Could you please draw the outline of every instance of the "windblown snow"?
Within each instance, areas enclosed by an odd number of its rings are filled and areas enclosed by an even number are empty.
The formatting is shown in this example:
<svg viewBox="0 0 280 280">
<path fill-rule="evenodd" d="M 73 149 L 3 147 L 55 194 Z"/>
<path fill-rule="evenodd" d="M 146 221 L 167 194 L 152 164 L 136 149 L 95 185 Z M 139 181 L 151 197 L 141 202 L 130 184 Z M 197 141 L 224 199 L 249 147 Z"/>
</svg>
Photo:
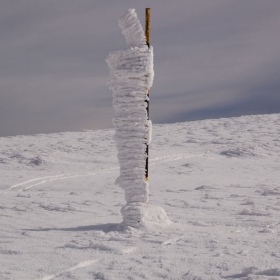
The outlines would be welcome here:
<svg viewBox="0 0 280 280">
<path fill-rule="evenodd" d="M 164 207 L 173 223 L 167 228 L 157 227 L 150 231 L 129 227 L 123 227 L 120 210 L 126 203 L 122 189 L 113 184 L 119 171 L 116 146 L 113 138 L 114 130 L 87 131 L 7 137 L 0 137 L 0 280 L 19 279 L 23 280 L 42 279 L 165 279 L 208 280 L 231 279 L 275 280 L 280 278 L 280 187 L 279 183 L 280 155 L 280 114 L 275 114 L 161 125 L 153 124 L 153 141 L 150 147 L 150 203 Z"/>
</svg>

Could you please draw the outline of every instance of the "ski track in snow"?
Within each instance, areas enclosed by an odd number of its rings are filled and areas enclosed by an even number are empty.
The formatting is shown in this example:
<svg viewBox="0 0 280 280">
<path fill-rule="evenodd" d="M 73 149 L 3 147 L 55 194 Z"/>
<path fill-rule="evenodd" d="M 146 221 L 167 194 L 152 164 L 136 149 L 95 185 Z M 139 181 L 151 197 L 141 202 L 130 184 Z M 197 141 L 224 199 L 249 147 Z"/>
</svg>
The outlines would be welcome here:
<svg viewBox="0 0 280 280">
<path fill-rule="evenodd" d="M 94 171 L 96 172 L 83 173 L 71 174 L 73 173 L 67 174 L 63 174 L 51 176 L 41 177 L 36 178 L 19 183 L 13 185 L 5 191 L 10 191 L 22 186 L 27 185 L 25 187 L 18 190 L 19 192 L 26 191 L 37 186 L 54 181 L 60 180 L 64 180 L 74 178 L 89 176 L 95 176 L 101 174 L 109 173 L 118 171 L 120 169 L 118 168 L 109 168 L 111 169 L 104 170 Z M 150 159 L 150 166 L 157 165 L 157 164 L 166 163 L 183 159 L 198 157 L 202 157 L 203 156 L 208 159 L 214 159 L 212 158 L 206 157 L 202 154 L 198 155 L 190 155 L 177 154 L 173 155 L 167 155 L 169 156 L 158 157 Z M 37 182 L 34 184 L 28 185 L 28 184 L 32 182 Z"/>
<path fill-rule="evenodd" d="M 205 154 L 191 155 L 177 154 L 179 155 L 174 155 L 159 157 L 150 159 L 149 167 L 150 166 L 151 166 L 164 163 L 167 162 L 175 161 L 185 159 L 199 157 L 203 157 L 210 160 L 215 159 L 212 157 L 206 157 Z"/>
<path fill-rule="evenodd" d="M 63 176 L 62 174 L 60 175 L 49 176 L 36 178 L 22 182 L 14 185 L 9 188 L 8 191 L 10 191 L 20 186 L 33 182 L 37 181 L 44 182 L 45 182 L 45 179 L 53 179 L 58 177 L 62 177 Z"/>
<path fill-rule="evenodd" d="M 100 259 L 96 260 L 90 260 L 78 263 L 77 265 L 70 267 L 59 272 L 55 274 L 43 277 L 37 280 L 50 280 L 58 277 L 65 273 L 74 271 L 78 269 L 86 267 L 98 262 L 102 260 Z"/>
<path fill-rule="evenodd" d="M 81 177 L 90 176 L 96 176 L 94 175 L 109 173 L 113 171 L 118 170 L 118 168 L 111 168 L 111 169 L 93 172 L 85 173 L 69 174 L 57 175 L 45 177 L 33 178 L 35 179 L 25 181 L 14 185 L 9 188 L 8 191 L 12 190 L 18 187 L 23 186 L 31 182 L 35 182 L 37 183 L 33 184 L 27 186 L 23 188 L 18 190 L 19 192 L 28 190 L 39 185 L 40 185 L 54 181 Z"/>
</svg>

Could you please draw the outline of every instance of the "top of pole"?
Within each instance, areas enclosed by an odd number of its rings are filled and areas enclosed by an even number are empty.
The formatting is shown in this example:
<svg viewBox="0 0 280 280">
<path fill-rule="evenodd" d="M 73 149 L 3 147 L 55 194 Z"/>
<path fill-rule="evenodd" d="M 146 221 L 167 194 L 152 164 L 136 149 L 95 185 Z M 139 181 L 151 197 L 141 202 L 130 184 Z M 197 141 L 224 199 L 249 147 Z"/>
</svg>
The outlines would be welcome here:
<svg viewBox="0 0 280 280">
<path fill-rule="evenodd" d="M 149 49 L 150 45 L 150 14 L 151 10 L 150 8 L 146 8 L 146 22 L 145 29 L 146 43 Z"/>
</svg>

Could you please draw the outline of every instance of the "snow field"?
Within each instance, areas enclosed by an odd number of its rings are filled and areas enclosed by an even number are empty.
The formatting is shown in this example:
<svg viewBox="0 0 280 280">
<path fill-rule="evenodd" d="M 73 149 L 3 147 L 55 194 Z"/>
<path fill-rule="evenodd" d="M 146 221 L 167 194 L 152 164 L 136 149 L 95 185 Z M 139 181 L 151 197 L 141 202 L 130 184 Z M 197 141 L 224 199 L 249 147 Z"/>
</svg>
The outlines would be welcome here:
<svg viewBox="0 0 280 280">
<path fill-rule="evenodd" d="M 89 131 L 81 132 L 23 136 L 0 138 L 0 216 L 0 279 L 189 279 L 263 279 L 279 279 L 280 247 L 280 196 L 279 177 L 280 155 L 280 115 L 276 114 L 163 125 L 154 125 L 150 164 L 150 204 L 163 206 L 172 222 L 168 228 L 156 227 L 148 230 L 123 227 L 120 209 L 126 205 L 123 190 L 113 184 L 119 172 L 116 149 L 112 130 Z M 38 156 L 41 160 L 34 164 Z"/>
</svg>

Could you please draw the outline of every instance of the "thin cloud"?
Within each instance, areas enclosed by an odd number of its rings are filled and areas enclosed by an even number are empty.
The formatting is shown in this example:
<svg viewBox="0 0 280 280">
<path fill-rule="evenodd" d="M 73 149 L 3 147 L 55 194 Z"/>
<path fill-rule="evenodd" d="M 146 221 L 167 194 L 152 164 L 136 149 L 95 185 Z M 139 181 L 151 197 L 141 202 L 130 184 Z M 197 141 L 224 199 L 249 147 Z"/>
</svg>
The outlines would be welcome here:
<svg viewBox="0 0 280 280">
<path fill-rule="evenodd" d="M 152 7 L 152 44 L 155 50 L 155 81 L 151 91 L 151 116 L 155 122 L 172 122 L 193 119 L 276 112 L 280 112 L 276 103 L 280 87 L 278 80 L 280 39 L 278 35 L 280 1 L 276 0 L 264 1 L 260 0 L 248 1 L 201 0 L 151 1 L 146 0 L 139 2 L 124 0 L 108 1 L 73 0 L 25 1 L 0 1 L 1 44 L 0 54 L 0 136 L 20 134 L 55 132 L 67 130 L 94 129 L 111 126 L 111 120 L 113 112 L 110 92 L 107 86 L 108 69 L 105 60 L 109 52 L 126 47 L 125 41 L 117 24 L 119 18 L 130 8 L 135 8 L 143 24 L 145 7 Z"/>
</svg>

